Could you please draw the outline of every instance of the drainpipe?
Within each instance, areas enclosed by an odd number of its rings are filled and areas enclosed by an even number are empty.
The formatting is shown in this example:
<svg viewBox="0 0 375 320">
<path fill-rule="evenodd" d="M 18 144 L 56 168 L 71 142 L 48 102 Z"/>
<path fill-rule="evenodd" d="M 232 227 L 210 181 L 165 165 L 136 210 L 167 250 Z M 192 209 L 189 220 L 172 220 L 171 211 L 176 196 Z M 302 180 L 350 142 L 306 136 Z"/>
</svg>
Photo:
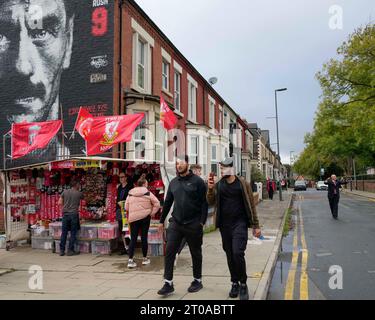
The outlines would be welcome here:
<svg viewBox="0 0 375 320">
<path fill-rule="evenodd" d="M 122 104 L 122 32 L 123 20 L 122 16 L 123 12 L 122 11 L 124 3 L 124 0 L 119 0 L 119 9 L 120 13 L 119 26 L 119 59 L 118 63 L 119 71 L 119 81 L 118 85 L 119 95 L 118 99 L 119 109 L 119 115 L 124 114 L 126 114 L 126 107 L 124 102 L 124 106 L 123 110 L 121 110 Z M 123 143 L 124 149 L 124 156 L 126 159 L 126 143 Z M 121 158 L 121 146 L 120 148 L 119 153 L 119 158 Z"/>
</svg>

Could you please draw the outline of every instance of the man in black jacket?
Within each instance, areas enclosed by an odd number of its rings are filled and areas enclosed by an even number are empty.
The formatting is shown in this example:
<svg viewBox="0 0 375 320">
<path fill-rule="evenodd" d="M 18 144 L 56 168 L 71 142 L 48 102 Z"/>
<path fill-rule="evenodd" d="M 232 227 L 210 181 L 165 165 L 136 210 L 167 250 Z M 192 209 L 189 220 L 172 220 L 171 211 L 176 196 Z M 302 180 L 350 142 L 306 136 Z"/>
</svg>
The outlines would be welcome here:
<svg viewBox="0 0 375 320">
<path fill-rule="evenodd" d="M 324 182 L 328 187 L 328 198 L 332 215 L 334 219 L 338 220 L 338 206 L 340 198 L 340 189 L 343 184 L 347 184 L 349 182 L 345 181 L 337 181 L 337 179 L 336 175 L 332 175 L 330 179 L 329 179 Z"/>
<path fill-rule="evenodd" d="M 234 160 L 231 156 L 220 163 L 222 179 L 215 184 L 212 174 L 208 182 L 207 200 L 209 205 L 215 205 L 216 217 L 216 227 L 219 228 L 222 238 L 223 248 L 227 257 L 227 261 L 231 276 L 232 286 L 229 296 L 233 298 L 240 296 L 240 300 L 249 300 L 249 294 L 247 284 L 247 279 L 245 253 L 248 240 L 248 229 L 252 228 L 254 237 L 260 237 L 261 233 L 257 212 L 252 190 L 249 183 L 244 178 L 235 176 L 234 165 Z"/>
<path fill-rule="evenodd" d="M 188 292 L 197 292 L 203 288 L 202 281 L 202 255 L 203 227 L 206 221 L 208 212 L 208 207 L 206 199 L 206 186 L 203 180 L 188 170 L 189 165 L 187 156 L 182 159 L 178 159 L 176 165 L 178 176 L 171 181 L 167 193 L 160 222 L 163 224 L 173 204 L 174 206 L 167 233 L 167 241 L 165 261 L 165 270 L 164 275 L 165 283 L 162 289 L 157 293 L 164 296 L 174 292 L 173 279 L 173 271 L 175 258 L 182 241 L 185 237 L 189 246 L 192 257 L 193 265 L 193 272 L 194 280 L 188 290 Z"/>
</svg>

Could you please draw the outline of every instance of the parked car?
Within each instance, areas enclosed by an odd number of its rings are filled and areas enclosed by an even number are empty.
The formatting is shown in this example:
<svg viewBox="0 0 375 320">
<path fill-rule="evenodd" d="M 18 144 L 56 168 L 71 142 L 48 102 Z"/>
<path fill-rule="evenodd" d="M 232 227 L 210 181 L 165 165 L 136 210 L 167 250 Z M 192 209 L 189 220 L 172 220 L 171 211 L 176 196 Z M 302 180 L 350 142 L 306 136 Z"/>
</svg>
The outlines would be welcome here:
<svg viewBox="0 0 375 320">
<path fill-rule="evenodd" d="M 294 191 L 305 191 L 307 190 L 306 183 L 304 180 L 298 180 L 300 181 L 296 181 L 294 187 Z"/>
<path fill-rule="evenodd" d="M 328 185 L 326 185 L 325 186 L 324 181 L 318 181 L 316 185 L 316 190 L 328 190 Z"/>
</svg>

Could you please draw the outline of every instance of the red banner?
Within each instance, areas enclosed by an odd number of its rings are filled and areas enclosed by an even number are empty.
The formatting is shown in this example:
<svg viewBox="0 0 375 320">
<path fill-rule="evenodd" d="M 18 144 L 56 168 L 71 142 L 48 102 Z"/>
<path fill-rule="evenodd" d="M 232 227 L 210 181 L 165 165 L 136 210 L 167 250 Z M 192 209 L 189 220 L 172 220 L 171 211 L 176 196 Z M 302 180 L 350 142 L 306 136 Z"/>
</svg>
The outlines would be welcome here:
<svg viewBox="0 0 375 320">
<path fill-rule="evenodd" d="M 174 113 L 169 107 L 162 96 L 160 96 L 160 119 L 163 125 L 166 130 L 170 130 L 174 128 L 177 122 L 177 119 Z"/>
<path fill-rule="evenodd" d="M 143 113 L 139 114 L 127 115 L 120 116 L 102 117 L 94 118 L 91 126 L 91 130 L 86 140 L 87 150 L 87 156 L 105 153 L 116 144 L 130 141 L 133 133 L 137 127 L 142 121 L 144 117 Z"/>
<path fill-rule="evenodd" d="M 78 114 L 74 130 L 78 130 L 76 131 L 81 135 L 83 139 L 87 140 L 87 137 L 90 132 L 92 123 L 94 118 L 87 110 L 81 107 Z"/>
<path fill-rule="evenodd" d="M 12 136 L 12 159 L 20 158 L 30 153 L 35 150 L 45 148 L 49 143 L 56 135 L 62 126 L 62 120 L 54 120 L 54 121 L 27 123 L 26 122 L 22 123 L 12 124 L 11 134 Z"/>
</svg>

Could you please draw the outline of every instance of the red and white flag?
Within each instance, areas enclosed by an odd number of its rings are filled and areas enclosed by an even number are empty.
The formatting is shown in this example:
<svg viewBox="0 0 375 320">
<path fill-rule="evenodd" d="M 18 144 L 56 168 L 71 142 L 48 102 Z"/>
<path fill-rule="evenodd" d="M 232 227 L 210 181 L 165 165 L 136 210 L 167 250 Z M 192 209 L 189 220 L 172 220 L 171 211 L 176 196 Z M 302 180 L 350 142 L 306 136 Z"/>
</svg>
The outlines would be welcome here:
<svg viewBox="0 0 375 320">
<path fill-rule="evenodd" d="M 118 116 L 102 117 L 93 118 L 90 131 L 86 139 L 87 156 L 105 153 L 115 145 L 119 143 L 128 142 L 132 139 L 132 135 L 136 128 L 142 121 L 145 115 L 143 113 L 139 114 Z"/>
<path fill-rule="evenodd" d="M 174 128 L 177 122 L 177 119 L 174 113 L 169 107 L 162 96 L 160 96 L 160 119 L 163 125 L 166 130 L 170 130 Z"/>
<path fill-rule="evenodd" d="M 80 108 L 74 129 L 75 130 L 81 135 L 83 139 L 87 140 L 87 137 L 90 132 L 92 123 L 94 118 L 87 110 L 81 107 Z"/>
<path fill-rule="evenodd" d="M 44 149 L 56 135 L 62 126 L 62 120 L 52 120 L 54 121 L 41 122 L 29 123 L 25 122 L 16 124 L 12 124 L 11 134 L 12 154 L 12 159 L 20 158 L 30 153 L 35 150 L 40 149 Z"/>
</svg>

